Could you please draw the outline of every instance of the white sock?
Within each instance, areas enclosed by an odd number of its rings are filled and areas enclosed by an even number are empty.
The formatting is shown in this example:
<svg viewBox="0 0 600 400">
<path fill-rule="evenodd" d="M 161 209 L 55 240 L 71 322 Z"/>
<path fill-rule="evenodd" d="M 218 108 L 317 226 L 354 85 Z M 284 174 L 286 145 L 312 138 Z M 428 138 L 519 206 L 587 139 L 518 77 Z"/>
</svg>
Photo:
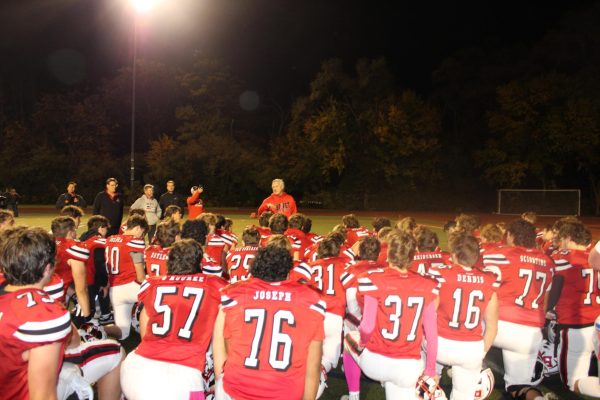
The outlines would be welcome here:
<svg viewBox="0 0 600 400">
<path fill-rule="evenodd" d="M 359 398 L 360 392 L 350 392 L 349 395 L 349 400 L 359 400 Z"/>
<path fill-rule="evenodd" d="M 600 397 L 600 383 L 598 377 L 585 377 L 579 379 L 576 383 L 577 388 L 579 393 L 596 398 Z"/>
</svg>

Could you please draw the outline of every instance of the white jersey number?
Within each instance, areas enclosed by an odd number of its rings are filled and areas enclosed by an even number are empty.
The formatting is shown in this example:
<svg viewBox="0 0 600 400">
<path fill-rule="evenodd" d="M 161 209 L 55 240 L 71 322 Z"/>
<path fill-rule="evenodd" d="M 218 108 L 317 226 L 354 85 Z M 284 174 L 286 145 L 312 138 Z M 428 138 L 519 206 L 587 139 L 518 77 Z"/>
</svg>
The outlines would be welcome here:
<svg viewBox="0 0 600 400">
<path fill-rule="evenodd" d="M 279 310 L 273 314 L 273 326 L 271 334 L 271 342 L 269 348 L 269 364 L 273 369 L 283 371 L 287 370 L 291 366 L 292 350 L 292 340 L 290 336 L 282 332 L 284 323 L 291 327 L 295 327 L 295 318 L 291 311 L 285 310 Z M 261 350 L 264 337 L 265 323 L 268 316 L 266 309 L 246 309 L 244 315 L 244 322 L 251 323 L 256 319 L 256 326 L 249 356 L 245 358 L 244 366 L 248 368 L 255 369 L 259 368 L 259 354 Z"/>
</svg>

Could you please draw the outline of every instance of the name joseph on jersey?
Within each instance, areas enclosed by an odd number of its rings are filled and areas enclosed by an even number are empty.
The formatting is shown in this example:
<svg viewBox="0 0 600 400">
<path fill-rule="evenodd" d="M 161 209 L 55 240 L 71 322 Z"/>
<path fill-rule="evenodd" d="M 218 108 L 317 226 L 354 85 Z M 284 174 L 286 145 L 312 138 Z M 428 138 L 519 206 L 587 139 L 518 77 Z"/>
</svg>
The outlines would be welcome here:
<svg viewBox="0 0 600 400">
<path fill-rule="evenodd" d="M 271 291 L 261 290 L 257 290 L 252 300 L 271 300 L 280 301 L 291 302 L 291 292 L 285 292 L 273 290 Z"/>
</svg>

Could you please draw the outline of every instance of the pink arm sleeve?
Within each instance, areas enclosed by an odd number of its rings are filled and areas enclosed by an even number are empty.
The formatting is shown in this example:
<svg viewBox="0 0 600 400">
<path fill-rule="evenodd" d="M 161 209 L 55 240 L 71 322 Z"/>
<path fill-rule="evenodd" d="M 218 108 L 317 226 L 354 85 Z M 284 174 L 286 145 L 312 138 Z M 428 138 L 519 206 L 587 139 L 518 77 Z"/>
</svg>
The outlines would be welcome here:
<svg viewBox="0 0 600 400">
<path fill-rule="evenodd" d="M 425 374 L 431 377 L 436 376 L 436 362 L 438 346 L 437 314 L 436 308 L 434 302 L 430 302 L 426 307 L 424 311 L 423 320 L 424 331 L 426 340 L 426 365 Z"/>
<path fill-rule="evenodd" d="M 374 330 L 376 321 L 378 303 L 376 298 L 369 296 L 364 296 L 364 303 L 362 320 L 359 327 L 359 330 L 361 338 L 361 346 L 369 342 L 370 337 Z"/>
</svg>

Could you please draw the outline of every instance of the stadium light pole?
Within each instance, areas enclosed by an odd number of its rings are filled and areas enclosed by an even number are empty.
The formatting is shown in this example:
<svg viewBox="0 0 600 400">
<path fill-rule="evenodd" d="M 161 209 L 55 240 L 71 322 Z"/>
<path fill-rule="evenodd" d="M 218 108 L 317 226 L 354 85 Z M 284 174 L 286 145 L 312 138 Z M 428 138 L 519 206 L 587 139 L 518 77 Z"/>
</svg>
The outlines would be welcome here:
<svg viewBox="0 0 600 400">
<path fill-rule="evenodd" d="M 133 190 L 135 175 L 135 131 L 136 109 L 136 75 L 137 53 L 138 29 L 139 19 L 144 15 L 150 12 L 158 0 L 130 0 L 134 11 L 134 25 L 133 44 L 132 77 L 132 98 L 131 121 L 131 145 L 130 168 L 130 190 Z"/>
</svg>

